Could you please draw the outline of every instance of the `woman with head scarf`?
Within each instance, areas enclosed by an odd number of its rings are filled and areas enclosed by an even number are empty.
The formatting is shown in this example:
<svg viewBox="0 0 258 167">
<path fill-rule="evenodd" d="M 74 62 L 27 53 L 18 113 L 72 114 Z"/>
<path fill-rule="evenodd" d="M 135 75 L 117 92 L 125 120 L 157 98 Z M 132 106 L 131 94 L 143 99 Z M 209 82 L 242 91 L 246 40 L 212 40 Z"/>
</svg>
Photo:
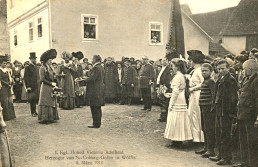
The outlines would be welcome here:
<svg viewBox="0 0 258 167">
<path fill-rule="evenodd" d="M 6 56 L 0 56 L 0 100 L 3 110 L 3 119 L 6 121 L 16 118 L 13 104 L 12 93 L 11 88 L 12 90 L 12 78 L 7 68 L 8 57 Z"/>
<path fill-rule="evenodd" d="M 55 80 L 55 76 L 56 74 L 53 67 L 52 66 L 52 60 L 57 57 L 56 56 L 56 50 L 52 49 L 45 52 L 41 55 L 40 60 L 42 63 L 39 72 L 41 86 L 40 87 L 39 104 L 39 108 L 38 119 L 41 123 L 45 123 L 47 124 L 59 119 L 57 108 L 57 100 L 55 96 L 53 94 L 53 90 L 56 86 Z"/>
</svg>

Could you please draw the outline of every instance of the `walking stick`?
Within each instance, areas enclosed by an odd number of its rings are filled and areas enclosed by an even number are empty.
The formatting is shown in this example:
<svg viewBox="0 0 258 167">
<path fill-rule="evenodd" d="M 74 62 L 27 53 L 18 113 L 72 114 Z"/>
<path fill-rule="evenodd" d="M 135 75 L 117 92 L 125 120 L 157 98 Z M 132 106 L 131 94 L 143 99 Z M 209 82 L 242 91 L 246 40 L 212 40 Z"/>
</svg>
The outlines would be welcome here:
<svg viewBox="0 0 258 167">
<path fill-rule="evenodd" d="M 6 129 L 4 130 L 5 132 L 6 139 L 8 150 L 9 155 L 10 167 L 12 167 L 12 163 L 11 152 L 9 144 L 9 141 Z"/>
</svg>

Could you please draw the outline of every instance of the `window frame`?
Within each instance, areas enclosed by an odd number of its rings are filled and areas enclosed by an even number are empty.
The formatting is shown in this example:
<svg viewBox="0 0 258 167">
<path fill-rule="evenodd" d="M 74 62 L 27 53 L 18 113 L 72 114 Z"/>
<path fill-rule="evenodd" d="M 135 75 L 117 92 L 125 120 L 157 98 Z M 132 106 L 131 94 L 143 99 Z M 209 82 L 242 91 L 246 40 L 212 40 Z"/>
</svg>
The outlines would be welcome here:
<svg viewBox="0 0 258 167">
<path fill-rule="evenodd" d="M 14 40 L 13 43 L 14 47 L 17 47 L 18 45 L 18 38 L 17 31 L 18 30 L 14 29 L 13 40 Z M 15 41 L 16 41 L 16 45 L 15 46 Z M 15 39 L 16 36 L 16 40 Z"/>
<path fill-rule="evenodd" d="M 42 17 L 38 17 L 37 20 L 37 38 L 39 39 L 43 37 L 43 22 L 42 24 L 43 20 Z M 41 36 L 39 36 L 39 25 L 41 25 Z M 41 19 L 41 21 L 39 24 L 39 19 Z"/>
<path fill-rule="evenodd" d="M 99 34 L 98 28 L 99 30 L 98 26 L 99 28 L 99 19 L 98 15 L 94 14 L 81 14 L 81 37 L 82 41 L 97 41 L 99 40 L 99 36 L 98 32 Z M 91 17 L 92 18 L 95 18 L 95 23 L 88 23 L 91 25 L 95 25 L 96 30 L 95 31 L 95 39 L 91 38 L 85 38 L 84 35 L 84 19 L 85 17 L 89 17 L 89 21 Z"/>
<path fill-rule="evenodd" d="M 163 23 L 161 22 L 156 22 L 152 21 L 150 22 L 149 23 L 149 45 L 152 46 L 162 46 L 163 44 Z M 158 43 L 153 43 L 151 38 L 151 34 L 152 30 L 156 31 L 160 31 L 160 42 Z M 153 29 L 152 26 L 153 25 L 157 26 L 155 25 L 160 25 L 160 29 L 159 30 L 157 29 Z"/>
<path fill-rule="evenodd" d="M 34 40 L 34 22 L 33 21 L 29 21 L 29 42 L 33 42 Z M 32 39 L 30 39 L 31 35 L 30 33 L 32 32 Z M 32 24 L 31 28 L 30 25 L 30 24 Z M 31 30 L 33 31 L 30 31 Z"/>
</svg>

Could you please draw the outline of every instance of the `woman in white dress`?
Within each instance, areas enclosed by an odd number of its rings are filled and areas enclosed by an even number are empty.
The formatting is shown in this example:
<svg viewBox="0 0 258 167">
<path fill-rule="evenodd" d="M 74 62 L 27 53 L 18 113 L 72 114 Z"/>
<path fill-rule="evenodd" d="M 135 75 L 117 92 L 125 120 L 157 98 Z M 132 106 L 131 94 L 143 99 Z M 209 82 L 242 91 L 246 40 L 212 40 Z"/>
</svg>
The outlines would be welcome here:
<svg viewBox="0 0 258 167">
<path fill-rule="evenodd" d="M 205 56 L 204 56 L 202 52 L 197 50 L 191 50 L 187 52 L 189 56 L 189 60 L 191 64 L 194 69 L 191 73 L 191 75 L 189 83 L 190 88 L 189 89 L 190 95 L 189 100 L 188 113 L 190 117 L 193 137 L 193 142 L 204 142 L 204 136 L 202 131 L 201 114 L 199 103 L 200 91 L 201 85 L 204 80 L 204 79 L 201 72 L 201 65 L 204 61 Z"/>
<path fill-rule="evenodd" d="M 173 70 L 176 74 L 171 83 L 172 93 L 167 93 L 163 94 L 168 98 L 171 97 L 170 100 L 169 104 L 167 122 L 164 137 L 171 140 L 175 143 L 182 143 L 182 141 L 192 140 L 192 134 L 190 124 L 190 120 L 189 116 L 187 112 L 187 106 L 186 102 L 185 95 L 186 80 L 184 75 L 186 72 L 185 64 L 186 63 L 181 60 L 177 60 L 179 61 L 174 62 L 172 66 L 173 66 Z"/>
</svg>

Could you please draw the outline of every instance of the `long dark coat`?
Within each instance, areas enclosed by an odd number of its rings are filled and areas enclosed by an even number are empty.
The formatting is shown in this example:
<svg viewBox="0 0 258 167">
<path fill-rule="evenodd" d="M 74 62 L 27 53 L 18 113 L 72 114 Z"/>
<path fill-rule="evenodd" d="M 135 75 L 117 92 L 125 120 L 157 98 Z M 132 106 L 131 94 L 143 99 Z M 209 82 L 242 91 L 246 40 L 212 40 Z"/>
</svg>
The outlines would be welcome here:
<svg viewBox="0 0 258 167">
<path fill-rule="evenodd" d="M 215 84 L 215 92 L 214 103 L 217 103 L 221 105 L 222 106 L 222 110 L 221 110 L 216 113 L 218 116 L 229 117 L 235 117 L 237 113 L 237 107 L 238 97 L 237 93 L 238 89 L 237 82 L 233 76 L 229 73 L 222 78 L 220 76 L 219 78 Z"/>
<path fill-rule="evenodd" d="M 250 77 L 250 79 L 243 83 L 243 85 L 241 89 L 241 93 L 239 97 L 238 110 L 238 119 L 240 120 L 244 120 L 249 122 L 253 122 L 256 120 L 258 112 L 258 75 L 257 73 Z"/>
<path fill-rule="evenodd" d="M 28 101 L 34 100 L 38 100 L 39 98 L 39 87 L 40 83 L 39 74 L 39 67 L 36 65 L 30 64 L 29 66 L 25 68 L 24 79 L 26 87 L 27 88 L 31 88 L 31 91 L 28 91 Z"/>
<path fill-rule="evenodd" d="M 85 81 L 87 85 L 86 92 L 87 92 L 87 96 L 89 100 L 89 105 L 92 106 L 104 106 L 104 70 L 100 63 L 99 63 L 95 65 L 89 73 L 89 78 L 85 79 Z"/>
<path fill-rule="evenodd" d="M 155 80 L 155 72 L 153 66 L 149 64 L 147 64 L 143 66 L 142 67 L 139 73 L 140 77 L 140 88 L 148 88 L 150 87 L 149 82 L 150 80 L 153 81 Z"/>
<path fill-rule="evenodd" d="M 104 68 L 105 70 L 105 75 L 104 79 L 105 87 L 105 97 L 108 98 L 115 98 L 117 94 L 117 88 L 119 80 L 118 75 L 118 71 L 116 65 L 113 63 L 109 64 L 106 64 Z"/>
<path fill-rule="evenodd" d="M 170 88 L 170 83 L 172 79 L 172 77 L 170 71 L 171 68 L 168 66 L 167 66 L 161 75 L 160 80 L 160 85 L 164 85 L 168 88 Z"/>
<path fill-rule="evenodd" d="M 129 66 L 130 67 L 124 67 L 122 70 L 122 75 L 121 73 L 122 77 L 121 76 L 122 80 L 121 78 L 122 81 L 122 84 L 128 85 L 135 84 L 136 80 L 135 82 L 136 72 L 136 71 L 133 67 Z"/>
</svg>

